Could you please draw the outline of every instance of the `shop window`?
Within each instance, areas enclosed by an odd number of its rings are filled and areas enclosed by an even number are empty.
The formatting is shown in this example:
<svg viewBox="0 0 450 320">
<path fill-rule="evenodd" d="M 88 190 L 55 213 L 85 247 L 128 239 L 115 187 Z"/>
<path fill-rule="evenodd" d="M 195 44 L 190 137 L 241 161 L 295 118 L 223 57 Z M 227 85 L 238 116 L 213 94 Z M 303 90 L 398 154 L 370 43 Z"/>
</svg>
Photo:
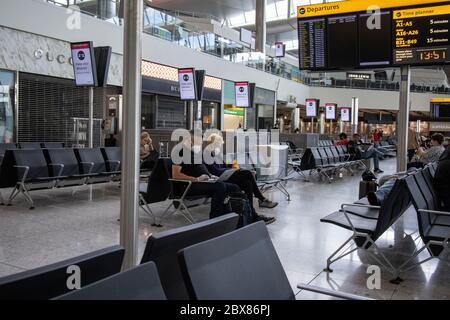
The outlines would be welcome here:
<svg viewBox="0 0 450 320">
<path fill-rule="evenodd" d="M 202 107 L 202 116 L 203 130 L 212 129 L 217 129 L 218 125 L 217 121 L 218 117 L 219 104 L 214 102 L 210 102 L 204 101 Z"/>
<path fill-rule="evenodd" d="M 157 101 L 158 112 L 157 115 L 157 128 L 168 128 L 172 129 L 181 128 L 187 128 L 187 111 L 185 103 L 178 98 L 162 96 L 158 96 Z"/>
</svg>

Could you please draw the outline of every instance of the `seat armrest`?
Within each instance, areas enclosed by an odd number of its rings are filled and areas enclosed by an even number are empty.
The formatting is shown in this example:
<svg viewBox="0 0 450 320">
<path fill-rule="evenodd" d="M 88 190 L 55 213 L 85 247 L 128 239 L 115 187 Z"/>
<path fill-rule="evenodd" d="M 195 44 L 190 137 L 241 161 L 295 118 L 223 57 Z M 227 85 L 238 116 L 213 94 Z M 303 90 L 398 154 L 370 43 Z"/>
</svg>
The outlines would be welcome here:
<svg viewBox="0 0 450 320">
<path fill-rule="evenodd" d="M 381 209 L 381 207 L 380 206 L 376 206 L 359 204 L 342 204 L 341 207 L 341 209 L 343 213 L 350 225 L 353 231 L 353 232 L 357 233 L 356 229 L 353 224 L 350 217 L 345 209 L 347 207 L 359 207 L 373 209 Z"/>
<path fill-rule="evenodd" d="M 121 161 L 117 160 L 108 160 L 106 161 L 107 163 L 116 164 L 116 166 L 113 171 L 118 171 L 120 167 L 121 163 Z"/>
<path fill-rule="evenodd" d="M 168 180 L 172 183 L 178 183 L 187 184 L 186 188 L 184 189 L 183 193 L 179 199 L 179 200 L 183 201 L 187 194 L 194 182 L 189 180 L 175 179 L 170 179 Z M 175 196 L 173 193 L 173 186 L 172 189 L 172 194 Z"/>
<path fill-rule="evenodd" d="M 374 299 L 362 296 L 347 293 L 326 289 L 315 286 L 300 283 L 297 286 L 298 289 L 309 291 L 334 297 L 343 299 L 348 300 L 376 300 Z"/>
<path fill-rule="evenodd" d="M 89 169 L 87 173 L 85 174 L 90 174 L 94 166 L 94 163 L 92 162 L 80 162 L 80 163 L 83 167 L 83 173 L 85 173 L 84 170 L 84 165 L 89 165 Z"/>
<path fill-rule="evenodd" d="M 450 216 L 450 212 L 442 211 L 433 210 L 419 209 L 418 212 L 421 213 L 430 213 L 434 214 Z"/>
<path fill-rule="evenodd" d="M 24 183 L 26 180 L 28 173 L 30 169 L 30 167 L 28 166 L 19 166 L 15 165 L 14 167 L 18 169 L 23 171 L 22 173 L 22 177 L 20 177 L 21 182 Z"/>
<path fill-rule="evenodd" d="M 58 174 L 55 176 L 59 177 L 61 176 L 64 168 L 64 164 L 55 164 L 51 163 L 48 165 L 54 167 L 58 167 L 60 168 Z"/>
</svg>

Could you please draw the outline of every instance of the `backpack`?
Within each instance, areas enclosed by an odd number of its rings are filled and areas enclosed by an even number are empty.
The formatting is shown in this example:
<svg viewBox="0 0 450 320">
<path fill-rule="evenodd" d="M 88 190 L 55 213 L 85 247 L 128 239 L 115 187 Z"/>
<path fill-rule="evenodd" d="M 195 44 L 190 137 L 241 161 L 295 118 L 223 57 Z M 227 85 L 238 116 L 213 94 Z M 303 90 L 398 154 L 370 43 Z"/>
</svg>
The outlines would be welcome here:
<svg viewBox="0 0 450 320">
<path fill-rule="evenodd" d="M 349 160 L 359 160 L 362 158 L 362 154 L 361 150 L 357 144 L 354 141 L 350 141 L 348 145 L 348 152 L 351 156 L 351 159 Z"/>
<path fill-rule="evenodd" d="M 251 207 L 248 199 L 246 195 L 242 192 L 236 192 L 229 195 L 228 206 L 228 210 L 235 213 L 239 215 L 238 228 L 251 224 L 253 221 L 253 215 Z"/>
</svg>

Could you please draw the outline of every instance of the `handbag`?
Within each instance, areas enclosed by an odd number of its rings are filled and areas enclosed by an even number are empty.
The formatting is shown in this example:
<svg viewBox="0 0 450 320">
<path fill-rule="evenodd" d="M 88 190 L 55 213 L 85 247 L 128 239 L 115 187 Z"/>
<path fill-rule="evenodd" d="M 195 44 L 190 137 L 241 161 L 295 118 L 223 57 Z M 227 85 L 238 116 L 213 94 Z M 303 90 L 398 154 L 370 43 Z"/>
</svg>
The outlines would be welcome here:
<svg viewBox="0 0 450 320">
<path fill-rule="evenodd" d="M 228 197 L 228 201 L 229 211 L 235 213 L 239 215 L 238 228 L 245 226 L 253 222 L 253 215 L 251 207 L 248 199 L 244 192 L 233 192 Z"/>
</svg>

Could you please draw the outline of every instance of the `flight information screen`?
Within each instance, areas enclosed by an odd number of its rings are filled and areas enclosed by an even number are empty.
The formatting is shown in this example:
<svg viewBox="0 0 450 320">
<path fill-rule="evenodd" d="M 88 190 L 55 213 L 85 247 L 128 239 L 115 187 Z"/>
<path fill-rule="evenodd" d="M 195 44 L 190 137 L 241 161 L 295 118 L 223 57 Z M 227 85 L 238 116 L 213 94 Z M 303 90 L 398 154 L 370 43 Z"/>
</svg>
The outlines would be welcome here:
<svg viewBox="0 0 450 320">
<path fill-rule="evenodd" d="M 384 66 L 388 66 L 391 64 L 392 56 L 391 29 L 392 31 L 391 16 L 391 11 L 384 11 L 380 12 L 379 21 L 373 19 L 373 13 L 368 13 L 360 14 L 358 23 L 359 37 L 359 67 Z"/>
<path fill-rule="evenodd" d="M 340 16 L 328 18 L 327 31 L 328 61 L 327 68 L 334 69 L 351 69 L 358 66 L 358 34 L 357 15 L 346 15 L 344 16 Z"/>
<path fill-rule="evenodd" d="M 300 69 L 326 69 L 326 49 L 325 36 L 326 22 L 325 18 L 320 18 L 318 19 L 298 20 L 299 53 L 299 59 Z"/>
<path fill-rule="evenodd" d="M 449 31 L 450 27 L 449 23 L 450 17 L 450 5 L 442 5 L 440 6 L 434 6 L 409 9 L 395 10 L 392 15 L 393 19 L 393 39 L 394 45 L 393 58 L 393 63 L 398 65 L 407 64 L 415 65 L 430 64 L 434 64 L 450 62 L 449 56 L 450 52 Z"/>
</svg>

